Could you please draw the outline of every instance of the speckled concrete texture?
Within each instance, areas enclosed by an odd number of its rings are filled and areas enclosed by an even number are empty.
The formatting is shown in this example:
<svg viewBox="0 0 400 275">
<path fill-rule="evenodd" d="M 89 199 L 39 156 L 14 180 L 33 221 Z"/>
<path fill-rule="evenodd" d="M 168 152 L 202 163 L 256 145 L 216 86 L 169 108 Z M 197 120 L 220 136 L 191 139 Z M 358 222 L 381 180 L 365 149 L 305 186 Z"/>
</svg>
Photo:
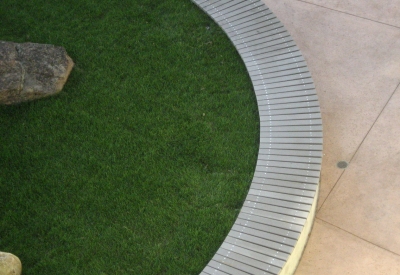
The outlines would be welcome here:
<svg viewBox="0 0 400 275">
<path fill-rule="evenodd" d="M 315 83 L 320 102 L 324 131 L 324 153 L 321 177 L 321 183 L 316 227 L 312 233 L 297 274 L 400 274 L 400 199 L 400 83 L 400 0 L 351 0 L 346 1 L 290 0 L 263 0 L 282 22 L 291 34 L 306 59 Z M 380 263 L 368 259 L 368 265 L 375 265 L 376 269 L 361 268 L 365 257 L 370 257 L 368 253 L 375 257 L 379 254 Z M 340 169 L 336 165 L 340 160 L 349 162 L 348 168 Z M 322 228 L 329 227 L 331 234 L 326 241 Z M 353 252 L 346 248 L 346 242 L 352 243 Z M 340 244 L 343 248 L 343 253 L 336 247 Z M 385 265 L 395 265 L 395 269 Z M 386 262 L 385 255 L 390 255 Z M 337 249 L 331 253 L 327 250 Z"/>
<path fill-rule="evenodd" d="M 339 11 L 371 20 L 398 27 L 400 27 L 400 21 L 399 23 L 400 13 L 400 6 L 398 0 L 371 0 L 365 1 L 361 0 L 304 0 L 304 2 L 313 3 L 313 4 Z"/>
<path fill-rule="evenodd" d="M 312 235 L 308 242 L 308 246 L 296 271 L 295 275 L 351 275 L 355 274 L 372 275 L 394 275 L 399 274 L 400 268 L 400 257 L 379 247 L 320 220 L 316 219 L 314 223 L 314 227 Z"/>
<path fill-rule="evenodd" d="M 400 255 L 400 136 L 400 88 L 398 88 L 392 97 L 367 136 L 338 183 L 319 212 L 318 217 L 325 221 L 339 226 L 349 232 L 377 245 Z"/>
</svg>

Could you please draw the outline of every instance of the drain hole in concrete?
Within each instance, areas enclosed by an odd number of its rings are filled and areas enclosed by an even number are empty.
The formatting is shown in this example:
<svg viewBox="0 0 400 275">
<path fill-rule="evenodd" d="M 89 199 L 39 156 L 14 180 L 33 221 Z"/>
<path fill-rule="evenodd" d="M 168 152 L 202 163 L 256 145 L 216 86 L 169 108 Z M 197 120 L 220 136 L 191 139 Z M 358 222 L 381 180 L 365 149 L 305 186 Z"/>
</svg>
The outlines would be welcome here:
<svg viewBox="0 0 400 275">
<path fill-rule="evenodd" d="M 337 163 L 337 167 L 343 169 L 347 168 L 348 167 L 348 163 L 345 161 L 340 161 Z"/>
</svg>

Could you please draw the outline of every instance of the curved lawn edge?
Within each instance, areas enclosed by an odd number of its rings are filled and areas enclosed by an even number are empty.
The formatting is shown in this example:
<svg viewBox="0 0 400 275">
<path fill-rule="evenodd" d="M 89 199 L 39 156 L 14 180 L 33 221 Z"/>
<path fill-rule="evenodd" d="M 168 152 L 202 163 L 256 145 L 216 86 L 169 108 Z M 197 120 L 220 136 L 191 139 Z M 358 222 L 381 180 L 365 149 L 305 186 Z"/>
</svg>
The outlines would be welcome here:
<svg viewBox="0 0 400 275">
<path fill-rule="evenodd" d="M 318 100 L 313 82 L 305 61 L 289 34 L 273 13 L 259 0 L 240 1 L 202 0 L 192 0 L 223 29 L 241 56 L 251 77 L 259 108 L 260 122 L 260 148 L 252 185 L 243 206 L 233 227 L 217 252 L 200 274 L 294 274 L 307 242 L 315 217 L 319 187 L 322 153 L 322 123 Z"/>
</svg>

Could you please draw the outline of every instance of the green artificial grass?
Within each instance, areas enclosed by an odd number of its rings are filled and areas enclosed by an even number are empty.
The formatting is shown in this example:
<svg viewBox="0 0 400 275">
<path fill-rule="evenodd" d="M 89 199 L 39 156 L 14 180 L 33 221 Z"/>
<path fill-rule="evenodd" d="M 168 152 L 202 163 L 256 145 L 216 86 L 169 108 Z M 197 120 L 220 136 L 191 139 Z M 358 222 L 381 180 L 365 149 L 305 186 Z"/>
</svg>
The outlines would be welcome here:
<svg viewBox="0 0 400 275">
<path fill-rule="evenodd" d="M 24 274 L 198 274 L 212 257 L 230 229 L 242 205 L 254 172 L 258 147 L 258 113 L 252 86 L 242 61 L 223 31 L 205 14 L 188 0 L 32 0 L 1 0 L 0 5 L 0 40 L 52 44 L 65 47 L 76 64 L 63 91 L 57 96 L 14 106 L 0 106 L 0 251 L 12 252 L 21 258 Z"/>
</svg>

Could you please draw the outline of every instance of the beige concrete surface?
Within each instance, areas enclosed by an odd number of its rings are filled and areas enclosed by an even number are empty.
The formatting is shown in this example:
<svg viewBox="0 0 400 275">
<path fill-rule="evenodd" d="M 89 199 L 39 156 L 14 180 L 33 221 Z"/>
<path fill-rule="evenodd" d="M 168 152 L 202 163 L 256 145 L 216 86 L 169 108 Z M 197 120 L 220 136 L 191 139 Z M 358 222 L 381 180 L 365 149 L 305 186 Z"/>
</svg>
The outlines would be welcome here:
<svg viewBox="0 0 400 275">
<path fill-rule="evenodd" d="M 331 194 L 319 212 L 318 217 L 358 236 L 400 255 L 400 88 L 398 88 L 367 136 L 360 148 Z"/>
<path fill-rule="evenodd" d="M 324 154 L 321 183 L 319 206 L 323 203 L 343 171 L 336 168 L 336 163 L 341 160 L 350 161 L 361 142 L 398 84 L 400 71 L 400 28 L 395 28 L 302 2 L 293 0 L 274 1 L 270 0 L 264 0 L 266 4 L 280 19 L 291 34 L 302 52 L 307 62 L 316 86 L 321 108 L 324 131 Z"/>
<path fill-rule="evenodd" d="M 368 19 L 386 24 L 392 25 L 400 28 L 400 21 L 399 23 L 400 13 L 400 6 L 398 0 L 371 0 L 367 1 L 363 0 L 302 0 L 305 2 L 311 3 L 332 9 L 355 15 Z"/>
<path fill-rule="evenodd" d="M 346 0 L 321 1 L 315 0 L 263 0 L 278 17 L 289 31 L 305 57 L 314 80 L 320 102 L 324 131 L 324 154 L 321 175 L 321 183 L 316 225 L 296 274 L 400 274 L 400 87 L 400 0 Z M 351 165 L 345 170 L 337 168 L 336 163 L 342 160 L 348 161 Z"/>
<path fill-rule="evenodd" d="M 355 274 L 376 275 L 399 274 L 400 268 L 400 257 L 363 240 L 336 227 L 326 223 L 316 218 L 314 225 L 313 232 L 309 240 L 307 248 L 297 269 L 296 275 L 343 275 L 347 274 L 351 275 Z"/>
</svg>

